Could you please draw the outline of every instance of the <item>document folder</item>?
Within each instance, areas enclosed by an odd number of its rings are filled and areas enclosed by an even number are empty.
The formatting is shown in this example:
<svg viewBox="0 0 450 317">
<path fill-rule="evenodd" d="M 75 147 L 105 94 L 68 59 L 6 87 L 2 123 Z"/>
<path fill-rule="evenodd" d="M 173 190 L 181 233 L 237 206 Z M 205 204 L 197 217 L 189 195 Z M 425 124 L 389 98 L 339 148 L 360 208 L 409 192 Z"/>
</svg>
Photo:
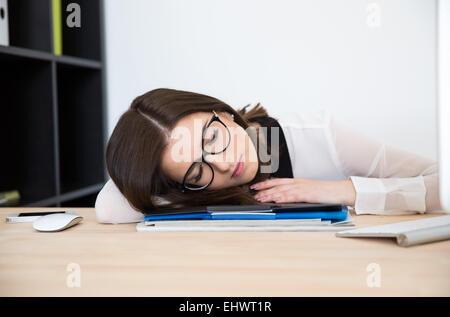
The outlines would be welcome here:
<svg viewBox="0 0 450 317">
<path fill-rule="evenodd" d="M 146 214 L 145 221 L 166 220 L 194 219 L 201 220 L 209 220 L 258 219 L 270 220 L 283 219 L 310 219 L 319 218 L 325 220 L 345 220 L 348 212 L 347 206 L 336 204 L 310 204 L 303 203 L 299 204 L 283 204 L 249 205 L 241 205 L 207 206 L 187 208 L 166 211 L 158 210 L 158 213 Z"/>
</svg>

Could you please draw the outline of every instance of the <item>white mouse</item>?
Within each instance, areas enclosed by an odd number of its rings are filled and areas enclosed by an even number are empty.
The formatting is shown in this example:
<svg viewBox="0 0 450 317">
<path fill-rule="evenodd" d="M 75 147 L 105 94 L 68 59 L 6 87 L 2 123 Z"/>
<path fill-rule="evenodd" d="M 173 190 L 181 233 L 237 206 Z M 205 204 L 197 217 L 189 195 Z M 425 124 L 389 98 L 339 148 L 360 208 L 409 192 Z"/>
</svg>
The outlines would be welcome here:
<svg viewBox="0 0 450 317">
<path fill-rule="evenodd" d="M 83 217 L 76 214 L 60 213 L 56 213 L 58 214 L 53 214 L 42 216 L 36 219 L 33 223 L 33 228 L 39 231 L 50 232 L 59 231 L 64 230 L 77 224 L 82 221 Z"/>
</svg>

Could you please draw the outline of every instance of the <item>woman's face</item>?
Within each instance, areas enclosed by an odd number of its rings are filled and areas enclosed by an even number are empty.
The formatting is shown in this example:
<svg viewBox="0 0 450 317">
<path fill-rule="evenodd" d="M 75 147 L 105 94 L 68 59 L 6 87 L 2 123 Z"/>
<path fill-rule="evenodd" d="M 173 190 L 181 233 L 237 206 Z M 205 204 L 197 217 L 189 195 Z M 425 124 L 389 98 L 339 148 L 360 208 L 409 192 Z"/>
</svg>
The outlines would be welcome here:
<svg viewBox="0 0 450 317">
<path fill-rule="evenodd" d="M 168 146 L 163 151 L 161 164 L 164 173 L 173 180 L 182 183 L 185 176 L 189 170 L 186 181 L 191 187 L 202 186 L 208 183 L 212 177 L 211 169 L 205 163 L 201 163 L 202 149 L 202 144 L 205 151 L 221 153 L 215 154 L 204 154 L 204 159 L 213 167 L 214 177 L 212 182 L 206 190 L 219 189 L 245 184 L 249 182 L 255 177 L 258 167 L 258 162 L 256 149 L 248 134 L 241 126 L 234 122 L 233 117 L 228 112 L 216 112 L 223 125 L 216 121 L 206 130 L 204 139 L 202 137 L 204 128 L 214 116 L 214 112 L 197 112 L 184 117 L 179 121 L 170 133 Z M 195 160 L 195 167 L 190 169 Z"/>
</svg>

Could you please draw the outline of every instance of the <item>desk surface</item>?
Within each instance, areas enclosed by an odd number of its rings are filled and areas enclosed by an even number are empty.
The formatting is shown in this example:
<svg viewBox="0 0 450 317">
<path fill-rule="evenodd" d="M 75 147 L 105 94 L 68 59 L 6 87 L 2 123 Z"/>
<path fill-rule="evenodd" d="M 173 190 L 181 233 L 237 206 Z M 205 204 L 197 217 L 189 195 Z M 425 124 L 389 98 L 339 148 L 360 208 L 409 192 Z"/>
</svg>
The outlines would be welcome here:
<svg viewBox="0 0 450 317">
<path fill-rule="evenodd" d="M 109 225 L 96 223 L 94 208 L 70 208 L 85 217 L 82 223 L 65 231 L 53 233 L 41 233 L 34 230 L 31 223 L 6 223 L 6 215 L 14 212 L 40 210 L 63 210 L 66 208 L 0 208 L 0 296 L 450 296 L 450 240 L 405 248 L 399 247 L 393 239 L 347 238 L 336 238 L 334 232 L 256 232 L 140 233 L 135 230 L 135 224 Z M 358 227 L 412 220 L 440 215 L 389 216 L 353 215 Z M 366 270 L 371 262 L 379 265 L 380 287 L 369 287 L 367 281 L 374 272 Z M 79 265 L 80 287 L 69 287 L 67 282 L 74 274 L 71 264 Z"/>
</svg>

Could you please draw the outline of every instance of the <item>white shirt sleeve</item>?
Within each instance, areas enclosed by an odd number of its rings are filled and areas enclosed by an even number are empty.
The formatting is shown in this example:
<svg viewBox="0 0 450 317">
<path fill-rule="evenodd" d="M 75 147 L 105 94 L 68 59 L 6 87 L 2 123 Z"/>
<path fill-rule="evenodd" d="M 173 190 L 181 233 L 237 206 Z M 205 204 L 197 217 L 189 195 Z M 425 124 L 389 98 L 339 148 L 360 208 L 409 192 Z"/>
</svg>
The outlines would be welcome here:
<svg viewBox="0 0 450 317">
<path fill-rule="evenodd" d="M 357 214 L 400 214 L 423 213 L 428 211 L 441 209 L 439 198 L 439 187 L 438 166 L 436 161 L 408 152 L 378 141 L 346 126 L 337 122 L 331 117 L 329 127 L 338 160 L 344 175 L 352 180 L 356 193 L 356 199 L 354 209 Z"/>
<path fill-rule="evenodd" d="M 143 213 L 137 211 L 132 208 L 128 201 L 119 190 L 113 181 L 109 179 L 99 193 L 95 203 L 95 209 L 97 221 L 101 223 L 110 223 L 114 224 L 139 222 L 144 221 L 144 217 Z"/>
</svg>

